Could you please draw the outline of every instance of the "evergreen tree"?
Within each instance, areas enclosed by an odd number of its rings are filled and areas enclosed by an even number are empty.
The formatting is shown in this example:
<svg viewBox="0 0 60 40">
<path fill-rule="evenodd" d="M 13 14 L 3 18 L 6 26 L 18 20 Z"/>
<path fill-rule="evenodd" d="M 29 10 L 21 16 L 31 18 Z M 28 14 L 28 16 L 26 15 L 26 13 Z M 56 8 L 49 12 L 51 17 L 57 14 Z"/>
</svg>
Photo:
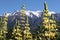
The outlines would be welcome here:
<svg viewBox="0 0 60 40">
<path fill-rule="evenodd" d="M 43 17 L 43 26 L 45 30 L 44 35 L 46 39 L 47 37 L 47 40 L 50 40 L 55 37 L 55 32 L 54 34 L 56 26 L 56 21 L 49 18 L 51 15 L 49 15 L 49 13 L 46 2 L 44 2 L 44 10 L 43 14 L 44 12 Z M 52 31 L 53 31 L 53 32 L 52 33 Z"/>
<path fill-rule="evenodd" d="M 7 18 L 6 14 L 2 17 L 0 17 L 0 40 L 7 40 L 6 35 L 7 37 L 6 33 L 7 35 L 7 26 L 8 16 Z"/>
<path fill-rule="evenodd" d="M 41 22 L 39 27 L 40 29 L 38 32 L 39 37 L 41 40 L 50 40 L 54 38 L 55 38 L 56 32 L 55 34 L 56 28 L 56 21 L 54 20 L 54 16 L 52 16 L 52 19 L 50 19 L 51 15 L 49 14 L 48 7 L 46 3 L 46 0 L 44 3 L 44 10 L 42 16 L 42 24 Z M 42 36 L 42 39 L 41 38 Z"/>
<path fill-rule="evenodd" d="M 7 40 L 6 36 L 7 37 L 6 33 L 7 34 L 8 33 L 7 30 L 7 25 L 8 17 L 6 16 L 6 12 L 2 20 L 2 26 L 3 32 L 2 30 L 3 34 L 2 33 L 3 37 L 3 40 Z"/>
<path fill-rule="evenodd" d="M 56 23 L 57 25 L 57 27 L 56 32 L 57 30 L 56 35 L 56 39 L 59 40 L 60 40 L 60 21 L 57 21 Z"/>
<path fill-rule="evenodd" d="M 1 35 L 3 34 L 2 31 L 3 30 L 2 27 L 2 17 L 0 17 L 0 40 L 2 40 L 3 36 Z"/>
<path fill-rule="evenodd" d="M 22 37 L 20 25 L 18 20 L 16 20 L 16 22 L 14 26 L 12 34 L 14 36 L 12 36 L 14 40 L 22 40 Z"/>
<path fill-rule="evenodd" d="M 22 32 L 24 30 L 25 24 L 25 15 L 26 17 L 25 12 L 25 6 L 26 5 L 22 4 L 20 12 L 21 12 L 20 17 L 21 15 L 20 20 Z"/>
<path fill-rule="evenodd" d="M 24 34 L 23 33 L 25 25 L 25 15 L 26 17 L 25 12 L 25 6 L 26 5 L 22 4 L 20 12 L 21 12 L 20 17 L 21 28 L 22 30 L 21 29 L 22 33 L 22 40 L 24 39 Z"/>
<path fill-rule="evenodd" d="M 24 36 L 24 40 L 32 40 L 32 35 L 30 31 L 28 20 L 28 16 L 27 16 L 25 25 Z"/>
</svg>

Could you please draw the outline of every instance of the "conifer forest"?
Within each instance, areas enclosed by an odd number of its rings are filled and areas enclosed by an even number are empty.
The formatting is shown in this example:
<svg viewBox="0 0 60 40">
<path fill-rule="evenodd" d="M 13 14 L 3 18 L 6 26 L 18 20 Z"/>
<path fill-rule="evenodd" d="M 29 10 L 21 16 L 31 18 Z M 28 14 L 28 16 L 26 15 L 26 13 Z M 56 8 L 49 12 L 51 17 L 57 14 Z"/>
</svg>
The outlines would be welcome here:
<svg viewBox="0 0 60 40">
<path fill-rule="evenodd" d="M 60 40 L 60 22 L 58 22 L 55 20 L 53 19 L 56 17 L 50 15 L 48 9 L 47 3 L 45 1 L 44 3 L 44 9 L 42 13 L 42 21 L 40 23 L 36 24 L 37 26 L 36 27 L 38 28 L 37 31 L 34 32 L 34 33 L 29 30 L 31 30 L 29 22 L 29 20 L 28 16 L 23 13 L 25 12 L 24 5 L 22 5 L 21 10 L 20 9 L 21 14 L 19 14 L 20 18 L 20 20 L 16 19 L 15 22 L 14 26 L 12 28 L 8 28 L 7 25 L 9 23 L 7 23 L 9 19 L 8 18 L 5 14 L 3 17 L 0 17 L 0 40 Z M 51 16 L 51 18 L 49 17 Z M 23 27 L 24 27 L 24 28 L 23 29 Z"/>
</svg>

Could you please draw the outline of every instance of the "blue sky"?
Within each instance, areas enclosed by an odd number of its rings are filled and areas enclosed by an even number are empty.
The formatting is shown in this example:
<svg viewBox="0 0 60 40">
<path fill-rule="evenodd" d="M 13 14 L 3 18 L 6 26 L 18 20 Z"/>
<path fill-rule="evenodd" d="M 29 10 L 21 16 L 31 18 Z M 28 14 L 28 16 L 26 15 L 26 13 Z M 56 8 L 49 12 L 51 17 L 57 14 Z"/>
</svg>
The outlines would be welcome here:
<svg viewBox="0 0 60 40">
<path fill-rule="evenodd" d="M 44 8 L 44 0 L 0 0 L 0 15 L 6 12 L 12 12 L 16 10 L 21 10 L 21 4 L 25 4 L 26 10 L 30 10 L 34 11 L 39 10 L 43 10 Z M 60 13 L 60 0 L 46 0 L 46 1 L 48 5 L 48 7 L 50 11 L 54 11 Z"/>
</svg>

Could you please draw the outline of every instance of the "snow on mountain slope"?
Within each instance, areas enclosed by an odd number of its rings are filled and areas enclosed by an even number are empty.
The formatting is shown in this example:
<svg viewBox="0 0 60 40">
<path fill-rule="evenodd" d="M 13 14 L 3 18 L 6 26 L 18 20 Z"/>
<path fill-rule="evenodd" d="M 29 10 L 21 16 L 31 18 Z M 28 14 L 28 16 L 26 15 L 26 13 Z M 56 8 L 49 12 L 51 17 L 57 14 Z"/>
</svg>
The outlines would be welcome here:
<svg viewBox="0 0 60 40">
<path fill-rule="evenodd" d="M 36 11 L 32 11 L 28 10 L 26 11 L 25 12 L 25 13 L 28 17 L 29 18 L 29 22 L 31 30 L 36 30 L 37 28 L 37 24 L 41 22 L 42 21 L 41 18 L 42 20 L 41 14 L 42 16 L 43 11 L 38 11 L 40 10 Z M 6 16 L 8 16 L 8 28 L 12 28 L 14 26 L 16 18 L 17 19 L 18 19 L 19 21 L 21 12 L 18 10 L 10 13 L 7 13 Z M 49 14 L 54 15 L 56 20 L 59 21 L 60 21 L 60 14 L 56 13 L 52 11 L 49 11 Z"/>
<path fill-rule="evenodd" d="M 36 17 L 41 17 L 42 11 L 38 10 L 39 11 L 33 11 L 27 10 L 26 12 L 25 10 L 25 14 L 30 17 L 33 17 L 34 14 Z M 18 10 L 15 11 L 10 14 L 6 14 L 10 16 L 21 14 L 20 13 L 20 11 Z M 56 14 L 56 13 L 52 11 L 50 12 L 49 10 L 49 14 Z"/>
</svg>

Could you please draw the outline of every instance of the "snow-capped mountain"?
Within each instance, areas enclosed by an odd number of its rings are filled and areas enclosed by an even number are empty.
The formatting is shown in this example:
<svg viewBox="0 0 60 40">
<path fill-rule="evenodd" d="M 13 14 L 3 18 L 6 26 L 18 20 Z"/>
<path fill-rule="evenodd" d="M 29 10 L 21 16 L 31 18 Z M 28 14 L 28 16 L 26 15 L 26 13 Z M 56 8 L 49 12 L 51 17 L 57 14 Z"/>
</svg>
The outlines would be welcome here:
<svg viewBox="0 0 60 40">
<path fill-rule="evenodd" d="M 36 27 L 38 23 L 42 21 L 41 19 L 43 18 L 41 16 L 43 12 L 41 11 L 32 11 L 28 10 L 30 11 L 25 11 L 25 13 L 29 18 L 29 22 L 31 30 L 34 30 L 38 28 Z M 14 26 L 15 22 L 16 19 L 20 20 L 20 16 L 21 12 L 18 10 L 11 13 L 7 13 L 6 15 L 8 16 L 8 28 L 12 28 Z M 49 12 L 50 15 L 54 15 L 55 16 L 55 20 L 58 21 L 60 20 L 60 14 L 58 13 L 53 12 Z"/>
<path fill-rule="evenodd" d="M 25 11 L 25 14 L 28 16 L 32 17 L 34 15 L 37 17 L 41 17 L 42 11 L 38 10 L 39 11 L 33 11 L 27 10 L 29 11 Z M 8 14 L 7 12 L 7 15 L 11 16 L 20 14 L 20 11 L 18 10 L 16 11 L 15 11 L 11 13 Z M 52 11 L 50 12 L 48 13 L 50 14 L 56 14 L 56 13 Z M 33 15 L 32 16 L 32 14 L 33 14 Z"/>
</svg>

